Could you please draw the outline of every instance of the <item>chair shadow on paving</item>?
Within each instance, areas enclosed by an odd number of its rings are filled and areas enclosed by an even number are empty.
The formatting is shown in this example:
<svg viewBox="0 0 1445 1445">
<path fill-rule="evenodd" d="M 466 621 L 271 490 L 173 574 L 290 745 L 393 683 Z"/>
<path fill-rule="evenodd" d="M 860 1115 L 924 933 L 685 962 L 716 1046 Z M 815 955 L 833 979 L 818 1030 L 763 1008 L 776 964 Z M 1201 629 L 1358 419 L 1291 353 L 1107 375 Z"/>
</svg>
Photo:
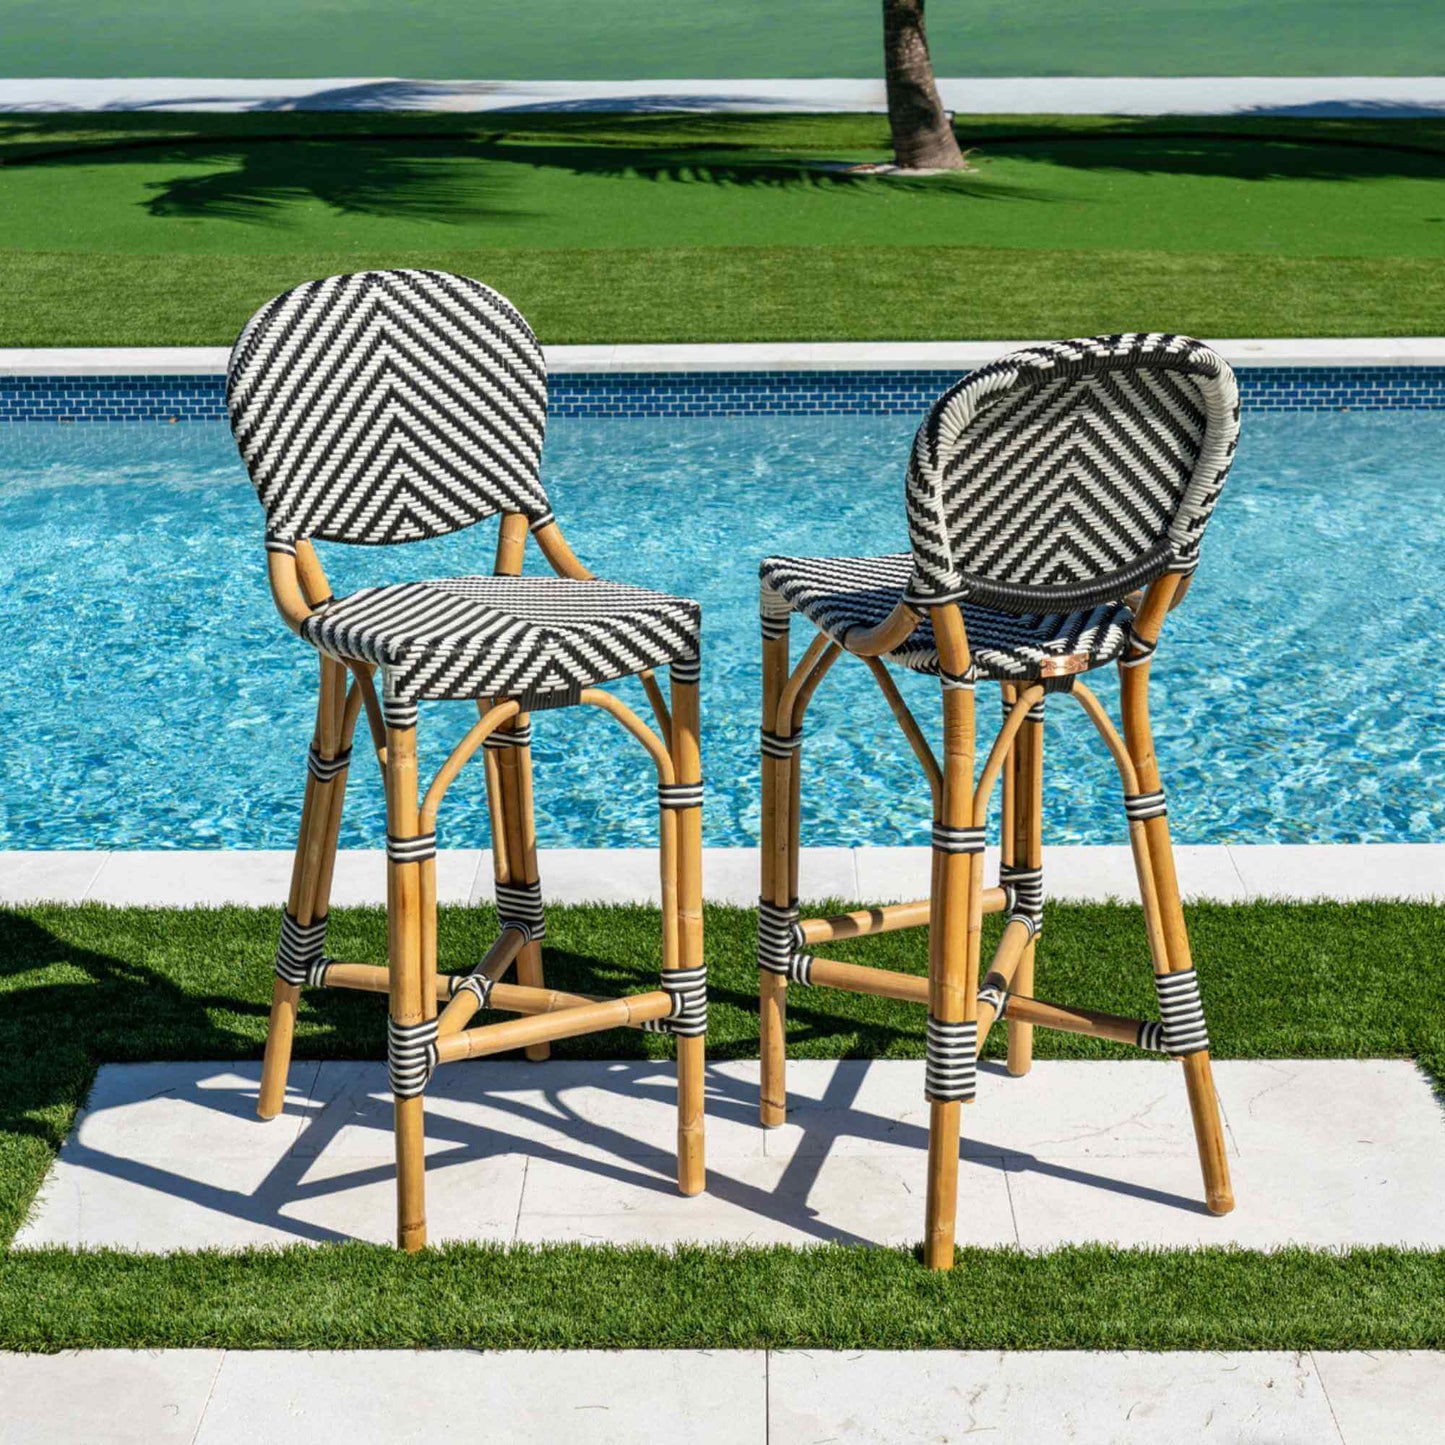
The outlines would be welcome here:
<svg viewBox="0 0 1445 1445">
<path fill-rule="evenodd" d="M 248 938 L 234 944 L 228 959 L 225 914 L 217 920 L 215 955 L 199 962 L 189 987 L 143 962 L 149 930 L 163 942 L 165 915 L 95 912 L 123 935 L 129 960 L 62 938 L 25 913 L 0 912 L 0 1078 L 5 1081 L 0 1127 L 64 1146 L 64 1162 L 304 1242 L 354 1239 L 356 1231 L 297 1216 L 296 1210 L 348 1191 L 390 1183 L 390 1104 L 380 1057 L 383 1008 L 378 998 L 313 992 L 307 999 L 286 1115 L 264 1124 L 253 1113 L 270 978 Z M 626 1031 L 579 1041 L 567 1055 L 538 1065 L 452 1065 L 436 1074 L 427 1111 L 428 1177 L 434 1183 L 456 1168 L 520 1158 L 526 1169 L 557 1165 L 627 1194 L 628 1211 L 676 1197 L 671 1132 L 674 1083 L 670 1059 L 637 1059 L 647 1037 Z M 877 1243 L 876 1233 L 808 1202 L 840 1146 L 899 1150 L 889 1156 L 903 1182 L 921 1212 L 926 1127 L 860 1106 L 858 1095 L 869 1065 L 863 1058 L 831 1065 L 820 1095 L 794 1094 L 792 1144 L 767 1145 L 757 1121 L 756 1043 L 740 1036 L 723 1042 L 708 1073 L 708 1111 L 715 1143 L 707 1194 L 744 1215 L 818 1242 Z M 980 1101 L 965 1133 L 963 1170 L 1038 1174 L 1199 1214 L 1200 1201 L 1112 1177 L 1110 1172 L 989 1143 L 988 1098 L 995 1090 L 1027 1088 L 985 1060 Z M 98 1089 L 89 1117 L 102 1122 L 106 1109 L 166 1097 L 186 1106 L 160 1137 L 128 1152 L 90 1143 L 70 1125 L 93 1080 L 97 1061 L 140 1065 L 124 1094 Z M 620 961 L 548 950 L 558 985 L 613 993 L 632 981 Z M 900 1034 L 891 1024 L 849 1019 L 850 1053 L 883 1054 Z M 811 1003 L 796 1012 L 795 1042 L 836 1035 L 842 1022 Z M 351 1096 L 317 1097 L 321 1071 L 355 1070 L 358 1057 L 370 1067 Z M 343 1130 L 358 1124 L 376 1133 L 367 1157 L 328 1156 Z M 199 1178 L 227 1151 L 251 1168 L 245 1181 Z M 378 1202 L 363 1226 L 372 1238 L 389 1228 L 389 1204 Z M 751 1011 L 752 996 L 720 987 L 718 1004 Z M 484 1125 L 447 1113 L 456 1103 L 488 1111 Z M 223 1061 L 206 1069 L 153 1063 L 158 1059 Z M 890 1224 L 916 1237 L 922 1214 Z M 204 1084 L 225 1070 L 225 1060 L 241 1069 L 223 1084 Z M 580 1088 L 598 1105 L 584 1112 L 571 1095 Z M 921 1109 L 922 1063 L 916 1062 L 918 1105 Z"/>
</svg>

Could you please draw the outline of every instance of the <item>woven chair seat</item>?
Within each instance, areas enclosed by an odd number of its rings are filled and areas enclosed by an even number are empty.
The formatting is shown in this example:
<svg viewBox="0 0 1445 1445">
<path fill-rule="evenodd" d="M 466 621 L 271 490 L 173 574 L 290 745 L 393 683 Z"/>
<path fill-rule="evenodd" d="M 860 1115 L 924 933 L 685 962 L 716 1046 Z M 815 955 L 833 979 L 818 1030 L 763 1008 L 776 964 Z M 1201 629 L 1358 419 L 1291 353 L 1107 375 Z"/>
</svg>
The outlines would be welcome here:
<svg viewBox="0 0 1445 1445">
<path fill-rule="evenodd" d="M 1052 670 L 1085 671 L 1112 663 L 1127 649 L 1132 613 L 1122 602 L 1110 602 L 1065 613 L 1016 615 L 966 604 L 962 608 L 973 663 L 981 677 L 997 680 L 1034 680 Z M 842 642 L 850 629 L 868 629 L 883 621 L 903 596 L 914 566 L 911 553 L 871 558 L 823 558 L 769 557 L 760 566 L 761 581 L 833 640 Z M 931 623 L 926 616 L 905 642 L 886 656 L 903 667 L 920 673 L 938 674 L 939 660 Z"/>
<path fill-rule="evenodd" d="M 304 623 L 302 637 L 331 657 L 380 665 L 386 676 L 387 697 L 400 701 L 517 696 L 538 707 L 566 705 L 580 689 L 666 665 L 694 663 L 699 649 L 700 609 L 696 602 L 622 584 L 551 577 L 467 576 L 360 590 L 330 603 Z"/>
</svg>

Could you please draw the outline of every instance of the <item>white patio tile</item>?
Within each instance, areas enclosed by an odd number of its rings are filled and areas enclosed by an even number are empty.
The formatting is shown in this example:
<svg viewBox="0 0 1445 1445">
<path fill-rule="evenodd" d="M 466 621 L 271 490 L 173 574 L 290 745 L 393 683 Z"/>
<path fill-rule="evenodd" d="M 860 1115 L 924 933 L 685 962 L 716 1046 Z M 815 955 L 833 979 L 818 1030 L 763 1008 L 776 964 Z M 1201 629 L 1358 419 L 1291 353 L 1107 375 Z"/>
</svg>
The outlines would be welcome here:
<svg viewBox="0 0 1445 1445">
<path fill-rule="evenodd" d="M 639 1170 L 630 1160 L 590 1173 L 586 1166 L 534 1160 L 529 1167 L 517 1233 L 518 1240 L 600 1242 L 669 1245 L 693 1242 L 802 1245 L 824 1242 L 901 1246 L 915 1245 L 923 1236 L 926 1155 L 911 1149 L 893 1156 L 846 1154 L 824 1161 L 802 1157 L 723 1161 L 709 1165 L 706 1193 L 690 1198 L 678 1194 L 670 1176 Z M 1001 1160 L 980 1161 L 959 1176 L 959 1243 L 998 1246 L 1016 1243 Z"/>
<path fill-rule="evenodd" d="M 846 1240 L 909 1244 L 921 1237 L 926 1148 L 919 1062 L 791 1060 L 789 1121 L 777 1131 L 756 1126 L 757 1064 L 747 1060 L 709 1068 L 709 1194 L 697 1200 L 677 1195 L 674 1178 L 675 1093 L 671 1064 L 495 1060 L 440 1069 L 428 1094 L 428 1187 L 433 1237 L 644 1240 Z M 1099 1239 L 1134 1244 L 1339 1245 L 1393 1243 L 1445 1248 L 1445 1122 L 1423 1075 L 1403 1061 L 1218 1062 L 1238 1208 L 1222 1219 L 1205 1212 L 1180 1070 L 1165 1061 L 1042 1061 L 1022 1080 L 985 1065 L 978 1101 L 964 1112 L 962 1237 L 1037 1248 Z M 352 1237 L 389 1239 L 393 1223 L 391 1109 L 380 1063 L 296 1065 L 293 1113 L 269 1124 L 253 1120 L 255 1065 L 106 1066 L 78 1131 L 65 1143 L 19 1242 L 163 1249 Z"/>
<path fill-rule="evenodd" d="M 472 1150 L 478 1157 L 523 1148 L 533 1158 L 621 1158 L 642 1160 L 670 1175 L 676 1151 L 676 1069 L 669 1062 L 487 1059 L 447 1065 L 432 1076 L 425 1103 L 429 1152 Z M 379 1062 L 323 1062 L 311 1095 L 322 1106 L 299 1133 L 293 1152 L 302 1156 L 361 1157 L 386 1154 L 391 1150 L 393 1107 L 384 1065 Z M 757 1065 L 734 1063 L 710 1066 L 707 1071 L 707 1147 L 711 1158 L 762 1158 L 765 1138 L 757 1123 Z"/>
<path fill-rule="evenodd" d="M 1251 897 L 1340 900 L 1347 901 L 1380 898 L 1431 898 L 1445 900 L 1445 844 L 1378 844 L 1319 846 L 1279 845 L 1230 845 L 1229 851 Z"/>
<path fill-rule="evenodd" d="M 927 1441 L 939 1445 L 982 1439 L 1007 1445 L 1068 1440 L 1074 1445 L 1123 1445 L 1127 1442 L 1216 1441 L 1234 1445 L 1322 1445 L 1339 1439 L 1320 1380 L 1308 1357 L 1292 1353 L 990 1352 L 774 1352 L 769 1359 L 769 1445 L 818 1445 L 822 1441 L 873 1442 Z"/>
<path fill-rule="evenodd" d="M 659 855 L 655 848 L 619 848 L 615 849 L 557 848 L 539 852 L 538 865 L 544 902 L 569 903 L 648 903 L 660 907 Z M 478 874 L 472 901 L 491 904 L 495 895 L 489 864 L 485 874 Z"/>
<path fill-rule="evenodd" d="M 331 906 L 383 906 L 386 901 L 386 859 L 384 849 L 339 850 L 333 876 Z M 464 904 L 473 901 L 478 877 L 483 867 L 490 878 L 490 853 L 486 850 L 440 849 L 436 855 L 438 902 L 444 904 Z M 288 853 L 285 885 L 281 892 L 267 901 L 281 906 L 285 901 L 290 879 L 290 857 Z"/>
<path fill-rule="evenodd" d="M 166 1441 L 192 1445 L 223 1358 L 222 1351 L 137 1351 L 105 1350 L 48 1354 L 0 1354 L 0 1445 L 62 1445 L 66 1442 L 84 1442 L 88 1445 L 166 1445 Z"/>
<path fill-rule="evenodd" d="M 1417 1351 L 1364 1352 L 1314 1352 L 1312 1357 L 1346 1445 L 1437 1445 L 1445 1431 L 1445 1352 Z"/>
<path fill-rule="evenodd" d="M 1062 900 L 1101 901 L 1112 898 L 1135 904 L 1140 900 L 1132 851 L 1127 845 L 1044 845 L 1043 857 L 1046 897 Z M 1174 853 L 1181 894 L 1185 900 L 1204 899 L 1230 902 L 1243 900 L 1247 894 L 1227 847 L 1203 845 L 1175 845 Z"/>
<path fill-rule="evenodd" d="M 1008 1156 L 1021 1166 L 1033 1156 L 1061 1159 L 1197 1156 L 1182 1071 L 1163 1059 L 1152 1065 L 1138 1061 L 1047 1061 L 1020 1078 L 1010 1077 L 1001 1064 L 986 1060 L 980 1067 L 978 1098 L 963 1110 L 961 1153 L 966 1157 Z M 923 1061 L 884 1060 L 843 1062 L 801 1061 L 789 1065 L 787 1123 L 766 1131 L 768 1154 L 812 1155 L 926 1148 L 929 1107 L 923 1096 Z"/>
<path fill-rule="evenodd" d="M 289 889 L 293 855 L 281 850 L 247 851 L 211 850 L 179 851 L 136 851 L 109 852 L 87 896 L 89 900 L 121 906 L 218 906 L 228 904 L 248 906 L 284 905 Z"/>
<path fill-rule="evenodd" d="M 351 1445 L 396 1445 L 400 1442 L 486 1440 L 489 1445 L 520 1445 L 563 1438 L 570 1445 L 602 1445 L 672 1439 L 694 1445 L 763 1445 L 766 1428 L 766 1360 L 762 1352 L 583 1352 L 405 1352 L 293 1353 L 228 1352 L 195 1445 L 312 1445 L 344 1439 Z"/>
<path fill-rule="evenodd" d="M 9 851 L 0 858 L 0 906 L 12 906 L 35 902 L 54 901 L 81 902 L 87 897 L 108 856 L 104 851 L 61 851 L 33 852 Z"/>
<path fill-rule="evenodd" d="M 929 896 L 932 852 L 926 847 L 872 846 L 853 849 L 856 863 L 859 901 L 867 904 L 914 901 Z M 999 849 L 990 847 L 985 850 L 985 880 L 991 884 L 998 877 Z"/>
</svg>

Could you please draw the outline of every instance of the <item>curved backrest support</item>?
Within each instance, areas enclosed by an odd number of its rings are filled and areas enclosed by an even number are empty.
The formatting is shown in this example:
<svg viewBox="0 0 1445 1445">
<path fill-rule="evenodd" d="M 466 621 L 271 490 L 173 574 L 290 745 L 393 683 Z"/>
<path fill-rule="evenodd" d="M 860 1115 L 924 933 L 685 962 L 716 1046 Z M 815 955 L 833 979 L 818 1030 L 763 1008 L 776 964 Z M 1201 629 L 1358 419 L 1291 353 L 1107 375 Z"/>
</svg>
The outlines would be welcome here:
<svg viewBox="0 0 1445 1445">
<path fill-rule="evenodd" d="M 366 271 L 302 284 L 269 302 L 248 323 L 230 355 L 226 394 L 232 430 L 267 515 L 267 541 L 282 548 L 306 537 L 361 545 L 400 542 L 452 533 L 499 512 L 521 512 L 537 527 L 551 519 L 539 471 L 547 407 L 546 370 L 540 346 L 525 320 L 505 297 L 474 280 L 431 270 Z"/>
<path fill-rule="evenodd" d="M 970 374 L 939 399 L 915 439 L 907 483 L 908 521 L 915 563 L 907 601 L 925 607 L 965 598 L 1013 612 L 1051 612 L 1119 598 L 1168 571 L 1191 571 L 1196 563 L 1200 538 L 1230 469 L 1238 436 L 1239 406 L 1233 371 L 1214 351 L 1191 338 L 1162 334 L 1123 334 L 1062 342 L 1017 351 Z"/>
</svg>

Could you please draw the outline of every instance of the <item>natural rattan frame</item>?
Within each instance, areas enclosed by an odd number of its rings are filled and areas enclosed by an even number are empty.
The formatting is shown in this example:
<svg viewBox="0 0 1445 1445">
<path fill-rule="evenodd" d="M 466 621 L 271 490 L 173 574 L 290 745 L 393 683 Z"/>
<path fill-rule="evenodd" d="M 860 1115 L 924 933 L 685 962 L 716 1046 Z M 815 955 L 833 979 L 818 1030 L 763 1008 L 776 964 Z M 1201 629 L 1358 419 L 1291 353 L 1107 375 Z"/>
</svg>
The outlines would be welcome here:
<svg viewBox="0 0 1445 1445">
<path fill-rule="evenodd" d="M 421 795 L 417 769 L 415 722 L 385 718 L 370 665 L 322 656 L 314 749 L 321 766 L 308 773 L 287 911 L 303 928 L 326 918 L 353 733 L 363 707 L 384 782 L 389 836 L 401 842 L 434 832 L 437 810 L 449 785 L 479 750 L 483 754 L 498 885 L 535 885 L 538 881 L 529 743 L 485 748 L 493 734 L 526 732 L 530 719 L 515 699 L 478 699 L 479 717 Z M 546 1059 L 552 1041 L 622 1026 L 656 1026 L 672 1014 L 677 998 L 665 988 L 606 1000 L 552 990 L 544 985 L 541 942 L 522 928 L 506 927 L 473 973 L 489 981 L 487 1007 L 523 1016 L 506 1022 L 470 1027 L 481 1000 L 461 983 L 471 975 L 438 973 L 436 854 L 402 862 L 387 848 L 388 965 L 327 961 L 318 984 L 388 994 L 390 1024 L 405 1029 L 436 1021 L 434 1066 L 523 1048 L 530 1059 Z M 700 786 L 698 802 L 659 806 L 662 914 L 661 975 L 703 967 Z M 657 725 L 651 728 L 611 692 L 583 688 L 578 701 L 610 714 L 648 752 L 661 788 L 701 785 L 697 673 L 673 668 L 670 707 L 653 672 L 641 676 Z M 398 1244 L 410 1252 L 426 1245 L 423 1095 L 419 1092 L 395 1100 Z M 676 1035 L 678 1092 L 678 1186 L 685 1196 L 704 1190 L 704 1037 L 680 1032 Z M 332 594 L 314 547 L 303 539 L 294 552 L 268 550 L 270 584 L 277 608 L 294 632 Z M 280 1114 L 284 1104 L 300 986 L 275 979 L 257 1112 L 264 1120 Z M 530 529 L 546 561 L 559 577 L 592 581 L 553 521 Z M 502 513 L 494 572 L 520 575 L 529 529 L 525 514 Z"/>
</svg>

